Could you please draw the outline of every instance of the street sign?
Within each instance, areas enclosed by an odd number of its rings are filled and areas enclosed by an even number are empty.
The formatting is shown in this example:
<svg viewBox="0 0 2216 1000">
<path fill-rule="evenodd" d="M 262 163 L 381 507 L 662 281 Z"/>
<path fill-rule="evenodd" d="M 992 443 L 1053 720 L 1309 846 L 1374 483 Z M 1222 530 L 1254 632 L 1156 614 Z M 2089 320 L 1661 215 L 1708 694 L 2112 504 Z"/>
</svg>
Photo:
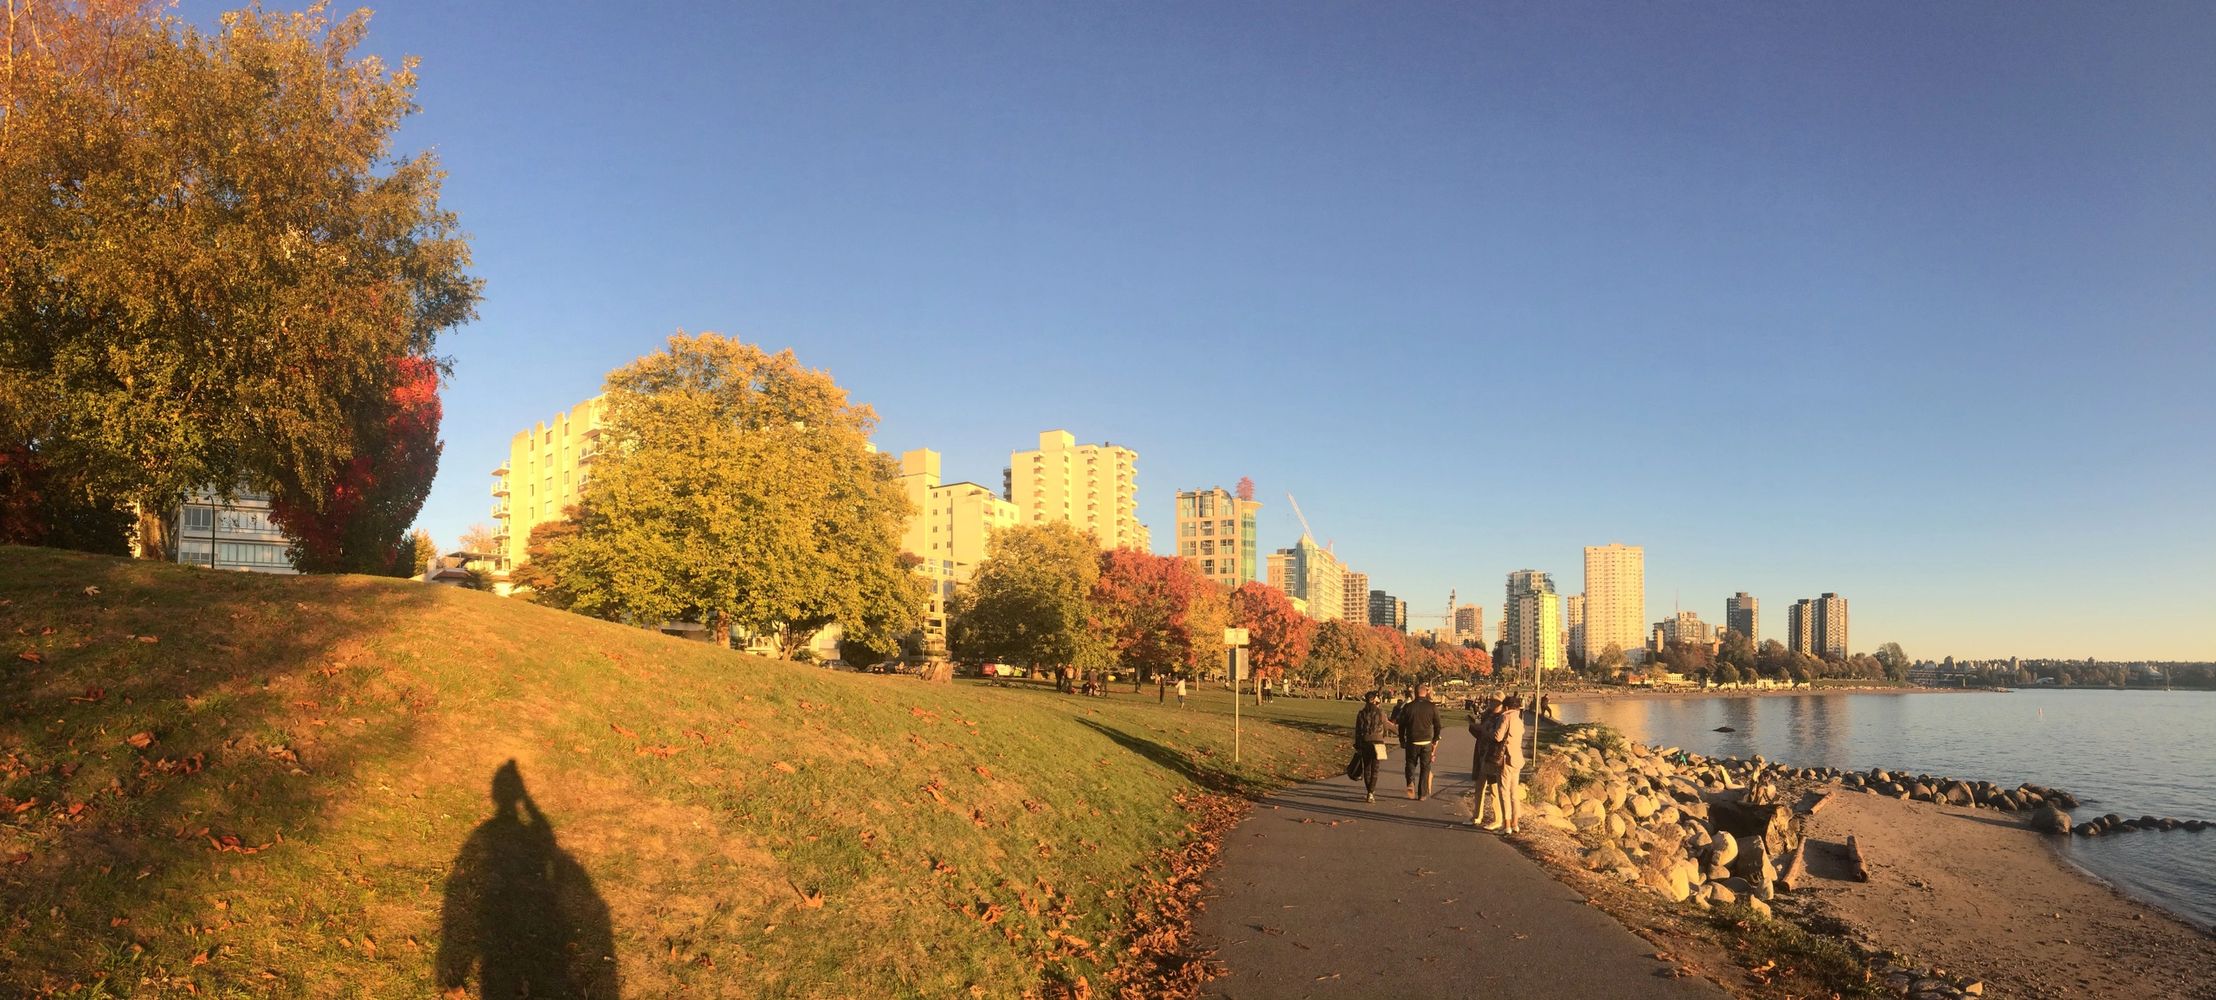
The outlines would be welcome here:
<svg viewBox="0 0 2216 1000">
<path fill-rule="evenodd" d="M 1249 645 L 1249 630 L 1244 628 L 1225 628 L 1224 633 L 1224 642 L 1226 646 L 1241 647 Z"/>
<path fill-rule="evenodd" d="M 1235 647 L 1227 651 L 1228 672 L 1232 674 L 1235 681 L 1246 681 L 1249 677 L 1249 659 L 1247 650 L 1242 647 Z"/>
</svg>

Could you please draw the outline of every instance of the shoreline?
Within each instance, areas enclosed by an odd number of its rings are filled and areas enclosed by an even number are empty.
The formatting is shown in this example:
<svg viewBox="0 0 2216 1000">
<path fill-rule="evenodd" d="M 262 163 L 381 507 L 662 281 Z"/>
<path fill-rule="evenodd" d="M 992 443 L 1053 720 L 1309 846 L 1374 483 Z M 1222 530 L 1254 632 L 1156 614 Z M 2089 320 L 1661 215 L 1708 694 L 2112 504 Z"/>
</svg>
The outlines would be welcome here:
<svg viewBox="0 0 2216 1000">
<path fill-rule="evenodd" d="M 1869 862 L 1869 882 L 1819 876 L 1804 892 L 1813 907 L 1850 928 L 1872 945 L 1952 970 L 1971 971 L 2010 996 L 2210 996 L 2216 982 L 2216 935 L 2155 904 L 2132 897 L 2067 860 L 2049 837 L 1988 811 L 1843 791 L 1828 808 L 1808 818 L 1806 832 L 1811 851 L 1839 849 L 1853 835 Z"/>
<path fill-rule="evenodd" d="M 2216 931 L 2101 879 L 2068 859 L 2056 837 L 2033 828 L 2046 813 L 2005 803 L 2021 791 L 2075 806 L 2069 795 L 2029 785 L 2001 794 L 1979 782 L 1948 782 L 1946 794 L 1862 791 L 1856 774 L 1729 758 L 1663 756 L 1661 748 L 1626 742 L 1603 725 L 1565 727 L 1564 738 L 1542 753 L 1527 789 L 1536 821 L 1530 852 L 1626 924 L 1647 926 L 1689 949 L 1702 940 L 1723 945 L 1702 963 L 1713 969 L 1719 953 L 1749 974 L 1734 992 L 1749 999 L 1804 995 L 1810 986 L 1838 992 L 1874 973 L 1895 995 L 1935 996 L 2216 998 Z M 1828 982 L 1773 988 L 1764 971 L 1810 959 L 1773 953 L 1770 965 L 1751 958 L 1746 941 L 1777 939 L 1701 911 L 1740 903 L 1854 957 L 1831 961 Z M 1727 825 L 1738 848 L 1730 858 L 1721 846 Z"/>
<path fill-rule="evenodd" d="M 1624 701 L 1696 699 L 1701 698 L 1800 697 L 1843 695 L 1893 695 L 1936 694 L 1957 695 L 2010 693 L 2004 689 L 1984 688 L 1930 688 L 1894 686 L 1828 686 L 1808 689 L 1664 690 L 1595 690 L 1545 691 L 1545 697 L 1553 704 Z"/>
</svg>

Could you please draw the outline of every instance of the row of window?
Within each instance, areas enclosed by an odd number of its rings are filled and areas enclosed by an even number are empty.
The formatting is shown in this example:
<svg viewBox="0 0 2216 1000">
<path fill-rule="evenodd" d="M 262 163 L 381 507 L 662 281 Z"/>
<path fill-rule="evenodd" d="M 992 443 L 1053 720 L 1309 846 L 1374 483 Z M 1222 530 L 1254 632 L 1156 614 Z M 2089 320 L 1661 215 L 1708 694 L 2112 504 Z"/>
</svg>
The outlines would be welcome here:
<svg viewBox="0 0 2216 1000">
<path fill-rule="evenodd" d="M 228 534 L 248 534 L 278 536 L 282 534 L 264 510 L 222 510 L 201 506 L 187 506 L 182 511 L 181 526 L 183 533 L 199 532 L 203 534 L 217 531 Z"/>
<path fill-rule="evenodd" d="M 245 542 L 219 542 L 215 544 L 214 561 L 219 566 L 288 567 L 292 564 L 286 555 L 286 546 Z M 205 540 L 197 541 L 183 539 L 178 546 L 179 561 L 187 564 L 208 565 L 210 561 L 209 543 Z"/>
</svg>

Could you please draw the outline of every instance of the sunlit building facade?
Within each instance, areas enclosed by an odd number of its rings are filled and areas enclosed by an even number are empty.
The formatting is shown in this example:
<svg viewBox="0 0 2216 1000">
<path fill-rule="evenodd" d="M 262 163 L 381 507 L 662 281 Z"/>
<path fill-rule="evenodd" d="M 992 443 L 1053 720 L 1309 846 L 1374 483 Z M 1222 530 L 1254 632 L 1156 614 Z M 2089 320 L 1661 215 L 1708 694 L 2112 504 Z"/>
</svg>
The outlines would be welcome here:
<svg viewBox="0 0 2216 1000">
<path fill-rule="evenodd" d="M 541 524 L 563 518 L 565 509 L 577 503 L 597 451 L 606 406 L 604 397 L 595 396 L 545 422 L 512 436 L 508 460 L 494 471 L 492 514 L 498 524 L 494 538 L 495 573 L 502 573 L 525 561 L 531 530 Z"/>
<path fill-rule="evenodd" d="M 1069 523 L 1091 534 L 1103 549 L 1127 547 L 1144 551 L 1150 548 L 1149 531 L 1139 520 L 1136 487 L 1136 452 L 1111 443 L 1079 445 L 1068 431 L 1054 430 L 1040 433 L 1037 449 L 1012 452 L 1005 476 L 1006 498 L 1015 505 L 1024 524 Z"/>
<path fill-rule="evenodd" d="M 1230 590 L 1255 579 L 1260 565 L 1256 525 L 1260 502 L 1241 498 L 1218 486 L 1208 490 L 1178 491 L 1176 518 L 1178 555 L 1212 581 Z"/>
</svg>

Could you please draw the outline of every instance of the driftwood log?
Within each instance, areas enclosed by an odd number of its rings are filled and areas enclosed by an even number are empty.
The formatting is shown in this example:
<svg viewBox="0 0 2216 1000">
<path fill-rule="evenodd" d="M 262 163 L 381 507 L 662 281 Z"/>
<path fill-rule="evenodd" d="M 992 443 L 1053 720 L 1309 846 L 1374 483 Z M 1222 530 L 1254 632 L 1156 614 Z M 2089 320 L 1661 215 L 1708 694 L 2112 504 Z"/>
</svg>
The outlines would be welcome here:
<svg viewBox="0 0 2216 1000">
<path fill-rule="evenodd" d="M 1814 815 L 1830 804 L 1836 793 L 1832 792 L 1824 792 L 1808 803 L 1802 811 L 1804 815 Z"/>
<path fill-rule="evenodd" d="M 1804 841 L 1792 849 L 1788 854 L 1778 876 L 1778 886 L 1789 892 L 1797 891 L 1807 885 L 1811 878 L 1805 855 L 1806 845 Z"/>
<path fill-rule="evenodd" d="M 1853 878 L 1859 882 L 1869 882 L 1869 876 L 1866 860 L 1856 837 L 1849 835 L 1847 839 L 1847 849 Z"/>
</svg>

